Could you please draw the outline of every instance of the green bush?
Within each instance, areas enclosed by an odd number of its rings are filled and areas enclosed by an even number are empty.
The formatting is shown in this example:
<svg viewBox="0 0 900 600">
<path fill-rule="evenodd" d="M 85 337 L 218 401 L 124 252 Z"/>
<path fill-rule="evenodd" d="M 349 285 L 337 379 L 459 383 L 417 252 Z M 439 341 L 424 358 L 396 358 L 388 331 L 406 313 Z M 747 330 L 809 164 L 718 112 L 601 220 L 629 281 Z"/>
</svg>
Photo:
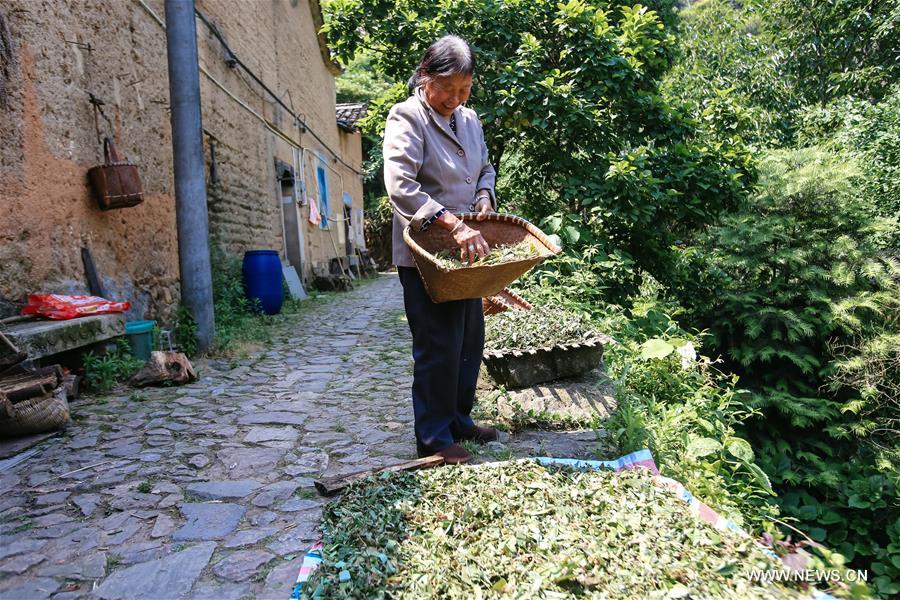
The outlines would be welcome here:
<svg viewBox="0 0 900 600">
<path fill-rule="evenodd" d="M 900 213 L 900 83 L 893 86 L 881 102 L 875 103 L 852 97 L 840 99 L 823 108 L 816 108 L 805 111 L 800 122 L 800 142 L 805 145 L 826 145 L 843 154 L 847 155 L 860 165 L 860 179 L 858 183 L 863 197 L 867 199 L 874 213 L 886 218 L 897 217 Z M 896 248 L 900 239 L 894 239 L 893 244 Z"/>
<path fill-rule="evenodd" d="M 726 355 L 728 370 L 740 374 L 744 385 L 753 392 L 746 405 L 763 416 L 745 425 L 760 462 L 778 492 L 782 513 L 799 522 L 811 537 L 839 550 L 856 566 L 872 570 L 877 576 L 875 590 L 886 595 L 896 588 L 888 581 L 900 578 L 900 547 L 894 525 L 898 517 L 897 464 L 890 465 L 899 445 L 896 434 L 868 440 L 886 448 L 878 452 L 865 440 L 897 419 L 896 404 L 885 399 L 885 386 L 896 373 L 879 373 L 879 383 L 863 376 L 868 368 L 891 363 L 891 354 L 878 350 L 897 335 L 897 315 L 900 310 L 900 263 L 887 252 L 889 241 L 896 233 L 896 221 L 875 218 L 859 188 L 859 169 L 847 157 L 813 147 L 772 153 L 760 162 L 760 190 L 743 211 L 729 216 L 696 245 L 684 249 L 684 274 L 678 293 L 687 310 L 683 321 L 710 330 L 712 351 Z"/>
<path fill-rule="evenodd" d="M 227 353 L 235 343 L 242 340 L 268 342 L 272 339 L 268 326 L 273 322 L 272 317 L 263 313 L 258 307 L 254 307 L 246 297 L 243 284 L 242 260 L 240 256 L 228 253 L 218 247 L 213 247 L 211 251 L 212 276 L 216 334 L 215 347 L 216 352 Z"/>
<path fill-rule="evenodd" d="M 752 445 L 738 433 L 743 423 L 756 412 L 746 407 L 743 397 L 747 392 L 736 387 L 737 377 L 722 373 L 710 359 L 700 355 L 702 336 L 689 335 L 654 303 L 645 301 L 637 304 L 628 320 L 624 320 L 615 337 L 620 342 L 607 350 L 606 365 L 615 384 L 618 407 L 605 425 L 624 453 L 647 447 L 651 450 L 662 474 L 676 479 L 700 499 L 729 518 L 753 531 L 774 530 L 770 518 L 778 514 L 773 502 L 774 495 L 768 478 L 759 466 Z"/>
<path fill-rule="evenodd" d="M 480 64 L 469 104 L 482 118 L 491 161 L 507 173 L 497 190 L 503 206 L 543 224 L 550 233 L 558 233 L 581 257 L 637 263 L 643 270 L 659 273 L 671 259 L 670 246 L 681 237 L 688 236 L 738 200 L 743 180 L 750 178 L 749 156 L 737 139 L 709 139 L 679 105 L 669 103 L 658 91 L 658 82 L 670 65 L 674 39 L 665 24 L 673 19 L 671 0 L 635 5 L 582 0 L 493 3 L 472 0 L 444 3 L 416 0 L 412 2 L 336 0 L 326 5 L 327 20 L 324 30 L 337 56 L 346 62 L 364 50 L 373 52 L 373 64 L 394 81 L 405 82 L 427 45 L 446 32 L 458 33 L 470 42 Z M 381 135 L 387 108 L 408 96 L 404 83 L 399 83 L 372 104 L 364 126 L 369 134 Z M 606 297 L 620 301 L 635 290 L 638 271 L 603 283 Z M 596 275 L 603 276 L 604 268 L 595 268 Z"/>
<path fill-rule="evenodd" d="M 390 200 L 386 195 L 372 201 L 374 206 L 366 211 L 364 229 L 367 250 L 376 262 L 379 268 L 386 269 L 392 265 L 392 233 L 393 209 Z"/>
<path fill-rule="evenodd" d="M 103 354 L 98 355 L 93 352 L 86 353 L 83 357 L 84 376 L 91 388 L 103 392 L 107 391 L 117 384 L 128 379 L 133 375 L 143 366 L 144 362 L 134 357 L 126 340 L 122 338 L 117 338 L 113 349 Z"/>
<path fill-rule="evenodd" d="M 349 63 L 343 73 L 335 79 L 336 91 L 336 99 L 338 103 L 367 102 L 382 95 L 389 86 L 373 69 L 371 56 L 366 53 L 361 53 Z"/>
<path fill-rule="evenodd" d="M 766 28 L 757 3 L 735 3 L 728 0 L 709 0 L 693 4 L 681 12 L 678 33 L 678 57 L 663 82 L 662 89 L 667 96 L 685 102 L 712 136 L 739 135 L 747 143 L 778 144 L 791 138 L 794 112 L 802 105 L 802 99 L 798 96 L 795 79 L 788 71 L 783 54 Z"/>
<path fill-rule="evenodd" d="M 177 347 L 188 356 L 194 356 L 198 350 L 197 325 L 192 315 L 187 307 L 180 303 L 176 312 L 173 328 Z"/>
</svg>

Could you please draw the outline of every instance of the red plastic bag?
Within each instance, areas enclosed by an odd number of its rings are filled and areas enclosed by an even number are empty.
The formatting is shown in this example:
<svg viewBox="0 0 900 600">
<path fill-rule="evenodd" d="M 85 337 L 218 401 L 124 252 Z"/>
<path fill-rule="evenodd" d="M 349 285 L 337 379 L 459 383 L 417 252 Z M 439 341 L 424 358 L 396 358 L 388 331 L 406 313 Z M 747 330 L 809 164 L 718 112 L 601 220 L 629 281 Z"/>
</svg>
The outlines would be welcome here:
<svg viewBox="0 0 900 600">
<path fill-rule="evenodd" d="M 131 306 L 129 302 L 116 302 L 93 296 L 44 294 L 34 294 L 29 296 L 28 303 L 22 310 L 22 314 L 43 316 L 50 319 L 63 320 L 92 315 L 128 311 Z"/>
</svg>

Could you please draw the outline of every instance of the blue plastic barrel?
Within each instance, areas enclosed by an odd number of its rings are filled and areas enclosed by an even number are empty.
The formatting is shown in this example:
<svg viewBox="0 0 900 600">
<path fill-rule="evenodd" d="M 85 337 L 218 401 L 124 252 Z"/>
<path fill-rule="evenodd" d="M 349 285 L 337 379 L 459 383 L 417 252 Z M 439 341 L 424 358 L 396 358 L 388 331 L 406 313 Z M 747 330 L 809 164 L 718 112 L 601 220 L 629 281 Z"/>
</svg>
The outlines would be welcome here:
<svg viewBox="0 0 900 600">
<path fill-rule="evenodd" d="M 283 301 L 282 278 L 282 266 L 277 250 L 255 250 L 244 253 L 242 269 L 244 282 L 245 295 L 252 305 L 257 306 L 265 313 L 270 315 L 279 314 Z"/>
</svg>

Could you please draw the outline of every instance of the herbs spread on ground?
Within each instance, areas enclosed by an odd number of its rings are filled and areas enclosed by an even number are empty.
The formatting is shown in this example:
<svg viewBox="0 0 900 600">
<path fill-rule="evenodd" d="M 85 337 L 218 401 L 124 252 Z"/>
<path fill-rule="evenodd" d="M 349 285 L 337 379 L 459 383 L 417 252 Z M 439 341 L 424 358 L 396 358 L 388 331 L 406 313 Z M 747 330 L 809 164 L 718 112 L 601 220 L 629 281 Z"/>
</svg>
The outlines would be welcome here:
<svg viewBox="0 0 900 600">
<path fill-rule="evenodd" d="M 446 269 L 455 269 L 478 266 L 491 266 L 538 257 L 540 253 L 532 242 L 526 240 L 515 244 L 499 244 L 490 248 L 489 254 L 478 258 L 470 263 L 460 261 L 460 250 L 457 248 L 438 251 L 434 255 L 436 264 Z"/>
<path fill-rule="evenodd" d="M 539 348 L 547 348 L 562 344 L 569 344 L 591 340 L 597 335 L 589 320 L 581 315 L 554 308 L 535 306 L 531 311 L 509 310 L 490 317 L 485 321 L 485 351 L 523 351 Z"/>
<path fill-rule="evenodd" d="M 779 584 L 762 584 L 750 580 L 751 570 L 779 568 L 780 564 L 751 540 L 730 531 L 718 531 L 689 512 L 686 504 L 669 491 L 654 485 L 651 474 L 643 469 L 621 472 L 545 468 L 532 461 L 475 466 L 447 467 L 411 473 L 386 473 L 352 485 L 339 500 L 325 508 L 323 563 L 304 588 L 306 596 L 368 598 L 461 598 L 510 597 L 567 598 L 582 596 L 598 598 L 774 598 L 798 595 Z"/>
</svg>

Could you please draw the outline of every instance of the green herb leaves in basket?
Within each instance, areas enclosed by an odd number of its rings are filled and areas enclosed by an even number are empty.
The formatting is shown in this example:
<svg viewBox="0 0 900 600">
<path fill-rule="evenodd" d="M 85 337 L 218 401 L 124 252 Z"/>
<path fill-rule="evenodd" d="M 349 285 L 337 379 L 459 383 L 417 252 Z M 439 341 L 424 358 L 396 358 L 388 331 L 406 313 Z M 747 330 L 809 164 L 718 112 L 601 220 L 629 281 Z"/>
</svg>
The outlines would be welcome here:
<svg viewBox="0 0 900 600">
<path fill-rule="evenodd" d="M 510 310 L 490 317 L 485 323 L 485 351 L 525 351 L 530 349 L 547 348 L 562 344 L 569 344 L 592 340 L 597 335 L 589 320 L 580 315 L 555 308 L 535 306 L 531 311 Z"/>
<path fill-rule="evenodd" d="M 487 256 L 481 257 L 470 263 L 461 261 L 459 249 L 442 250 L 434 254 L 436 263 L 440 266 L 447 269 L 455 269 L 478 266 L 491 266 L 521 260 L 534 258 L 540 255 L 534 244 L 528 241 L 524 241 L 516 244 L 499 244 L 491 248 Z"/>
<path fill-rule="evenodd" d="M 471 467 L 447 467 L 413 473 L 393 473 L 356 483 L 324 511 L 323 564 L 307 583 L 303 595 L 324 598 L 684 598 L 772 598 L 799 597 L 795 590 L 779 585 L 751 581 L 751 571 L 780 568 L 778 560 L 766 554 L 751 539 L 730 531 L 718 531 L 692 514 L 676 494 L 655 485 L 650 473 L 642 469 L 617 473 L 543 467 L 533 462 L 515 462 Z"/>
</svg>

